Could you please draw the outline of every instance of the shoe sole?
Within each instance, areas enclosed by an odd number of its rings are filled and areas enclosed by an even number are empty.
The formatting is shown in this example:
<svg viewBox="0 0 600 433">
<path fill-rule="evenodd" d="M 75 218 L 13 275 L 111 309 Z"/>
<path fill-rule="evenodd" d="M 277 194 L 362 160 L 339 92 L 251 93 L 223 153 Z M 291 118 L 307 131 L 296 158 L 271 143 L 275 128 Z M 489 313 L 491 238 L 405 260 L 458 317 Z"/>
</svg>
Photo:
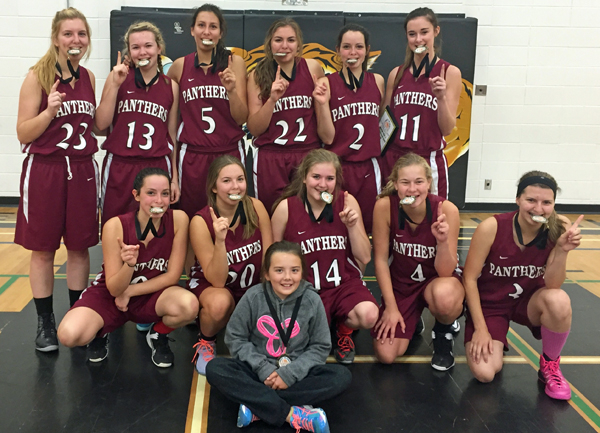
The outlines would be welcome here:
<svg viewBox="0 0 600 433">
<path fill-rule="evenodd" d="M 444 367 L 432 364 L 431 365 L 432 368 L 438 371 L 447 371 L 454 367 L 455 365 L 454 361 L 452 365 L 448 367 Z"/>
<path fill-rule="evenodd" d="M 99 358 L 88 358 L 88 361 L 94 363 L 98 363 L 104 360 L 108 357 L 108 350 L 106 356 Z"/>
<path fill-rule="evenodd" d="M 56 351 L 60 348 L 59 347 L 58 345 L 50 345 L 52 346 L 47 346 L 42 348 L 38 347 L 35 348 L 37 351 L 46 353 L 49 352 Z"/>
<path fill-rule="evenodd" d="M 151 341 L 150 334 L 149 332 L 147 335 L 146 333 L 146 340 L 148 345 L 152 350 L 152 354 L 151 358 L 154 365 L 160 368 L 167 368 L 172 366 L 172 363 L 158 363 L 154 361 L 154 356 L 156 352 Z"/>
</svg>

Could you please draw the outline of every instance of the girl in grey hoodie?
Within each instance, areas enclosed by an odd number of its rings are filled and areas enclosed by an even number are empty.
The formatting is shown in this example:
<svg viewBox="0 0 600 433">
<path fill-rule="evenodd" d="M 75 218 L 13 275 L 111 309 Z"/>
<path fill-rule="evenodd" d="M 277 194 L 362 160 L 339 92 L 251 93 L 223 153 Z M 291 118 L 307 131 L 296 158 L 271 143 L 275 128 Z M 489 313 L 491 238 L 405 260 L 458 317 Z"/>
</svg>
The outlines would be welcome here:
<svg viewBox="0 0 600 433">
<path fill-rule="evenodd" d="M 322 302 L 312 285 L 303 279 L 305 266 L 299 244 L 282 241 L 270 246 L 265 255 L 262 272 L 263 282 L 250 288 L 239 302 L 227 326 L 225 340 L 231 354 L 231 359 L 217 357 L 207 364 L 206 375 L 208 382 L 232 400 L 240 404 L 237 425 L 242 428 L 259 419 L 271 424 L 280 426 L 287 422 L 298 430 L 302 429 L 314 432 L 330 432 L 325 412 L 321 409 L 305 406 L 334 397 L 346 389 L 351 381 L 351 374 L 344 366 L 324 364 L 331 348 L 330 332 Z"/>
</svg>

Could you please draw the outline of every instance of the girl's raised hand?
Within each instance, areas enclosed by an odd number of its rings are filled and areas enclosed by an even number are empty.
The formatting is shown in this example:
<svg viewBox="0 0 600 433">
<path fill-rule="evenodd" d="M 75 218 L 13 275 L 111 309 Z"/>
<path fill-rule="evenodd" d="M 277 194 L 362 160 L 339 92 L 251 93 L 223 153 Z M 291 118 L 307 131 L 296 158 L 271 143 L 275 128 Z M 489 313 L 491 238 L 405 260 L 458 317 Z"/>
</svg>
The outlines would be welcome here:
<svg viewBox="0 0 600 433">
<path fill-rule="evenodd" d="M 581 231 L 579 225 L 583 219 L 585 215 L 580 215 L 573 225 L 566 231 L 561 235 L 557 241 L 557 246 L 561 248 L 563 251 L 567 252 L 572 250 L 579 246 L 582 238 Z"/>
<path fill-rule="evenodd" d="M 270 98 L 274 102 L 276 102 L 283 96 L 289 85 L 289 82 L 285 79 L 281 77 L 281 68 L 278 64 L 278 66 L 275 79 L 272 84 Z"/>
<path fill-rule="evenodd" d="M 122 60 L 121 53 L 119 50 L 118 54 L 117 61 L 116 65 L 112 68 L 113 75 L 112 73 L 113 82 L 119 87 L 125 80 L 128 74 L 129 66 Z"/>
<path fill-rule="evenodd" d="M 327 87 L 324 83 L 319 81 L 314 74 L 312 74 L 313 80 L 315 87 L 312 95 L 314 100 L 321 105 L 324 105 L 328 103 L 330 99 L 330 95 L 327 91 Z"/>
<path fill-rule="evenodd" d="M 56 116 L 59 110 L 66 95 L 65 93 L 58 92 L 57 88 L 60 82 L 61 81 L 57 80 L 52 87 L 48 96 L 48 105 L 46 109 L 48 113 L 53 118 Z"/>
<path fill-rule="evenodd" d="M 228 92 L 233 92 L 236 87 L 236 76 L 234 71 L 232 67 L 233 61 L 231 54 L 228 59 L 228 66 L 224 71 L 217 73 L 220 79 L 222 84 Z"/>
<path fill-rule="evenodd" d="M 130 267 L 135 267 L 139 253 L 139 245 L 128 245 L 123 242 L 120 238 L 117 238 L 118 243 L 121 250 L 121 260 L 125 263 Z"/>
<path fill-rule="evenodd" d="M 448 238 L 449 226 L 447 222 L 446 216 L 443 212 L 442 207 L 442 203 L 438 203 L 438 215 L 437 219 L 431 226 L 431 230 L 438 243 L 446 242 Z"/>
<path fill-rule="evenodd" d="M 432 92 L 437 99 L 441 99 L 445 98 L 446 92 L 445 68 L 445 65 L 442 65 L 440 75 L 432 78 L 429 78 L 429 82 L 431 87 Z"/>
<path fill-rule="evenodd" d="M 355 209 L 354 209 L 349 206 L 348 193 L 346 190 L 344 193 L 344 208 L 339 214 L 341 220 L 348 228 L 352 227 L 356 224 L 359 219 L 359 216 Z"/>
<path fill-rule="evenodd" d="M 227 232 L 229 228 L 229 222 L 228 218 L 222 217 L 217 217 L 212 207 L 209 208 L 213 223 L 213 227 L 215 235 L 215 241 L 219 241 L 224 242 L 226 238 Z"/>
</svg>

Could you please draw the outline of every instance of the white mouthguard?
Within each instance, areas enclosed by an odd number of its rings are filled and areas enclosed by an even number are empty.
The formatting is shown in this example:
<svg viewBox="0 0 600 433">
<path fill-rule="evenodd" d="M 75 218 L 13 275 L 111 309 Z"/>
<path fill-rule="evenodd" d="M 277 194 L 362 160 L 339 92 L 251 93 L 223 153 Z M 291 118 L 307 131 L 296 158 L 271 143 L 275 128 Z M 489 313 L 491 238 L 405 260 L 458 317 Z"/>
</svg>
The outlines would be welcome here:
<svg viewBox="0 0 600 433">
<path fill-rule="evenodd" d="M 427 51 L 427 46 L 420 46 L 416 48 L 414 52 L 417 54 L 420 54 L 426 51 Z"/>
<path fill-rule="evenodd" d="M 69 49 L 67 52 L 68 55 L 73 56 L 79 55 L 81 53 L 81 49 Z"/>
<path fill-rule="evenodd" d="M 160 214 L 164 212 L 164 209 L 160 207 L 151 207 L 150 209 L 150 213 L 155 214 Z"/>
<path fill-rule="evenodd" d="M 352 64 L 357 63 L 358 59 L 348 59 L 346 62 L 350 64 Z"/>
<path fill-rule="evenodd" d="M 326 203 L 329 204 L 331 204 L 333 200 L 333 194 L 330 193 L 326 191 L 322 191 L 320 194 L 321 199 Z"/>
<path fill-rule="evenodd" d="M 287 55 L 289 53 L 285 53 L 277 52 L 278 53 L 273 53 L 273 55 L 279 57 L 283 57 Z"/>
<path fill-rule="evenodd" d="M 229 194 L 228 196 L 230 200 L 240 200 L 242 199 L 242 195 L 236 194 Z"/>
<path fill-rule="evenodd" d="M 142 59 L 138 61 L 138 67 L 142 67 L 147 65 L 151 62 L 150 61 L 149 59 Z"/>
<path fill-rule="evenodd" d="M 535 222 L 544 224 L 548 222 L 548 219 L 541 215 L 532 215 L 531 219 Z"/>
<path fill-rule="evenodd" d="M 203 45 L 211 46 L 215 44 L 214 43 L 212 40 L 203 39 L 202 42 Z"/>
<path fill-rule="evenodd" d="M 399 201 L 401 204 L 406 205 L 410 205 L 414 203 L 415 201 L 415 197 L 413 196 L 408 196 Z"/>
</svg>

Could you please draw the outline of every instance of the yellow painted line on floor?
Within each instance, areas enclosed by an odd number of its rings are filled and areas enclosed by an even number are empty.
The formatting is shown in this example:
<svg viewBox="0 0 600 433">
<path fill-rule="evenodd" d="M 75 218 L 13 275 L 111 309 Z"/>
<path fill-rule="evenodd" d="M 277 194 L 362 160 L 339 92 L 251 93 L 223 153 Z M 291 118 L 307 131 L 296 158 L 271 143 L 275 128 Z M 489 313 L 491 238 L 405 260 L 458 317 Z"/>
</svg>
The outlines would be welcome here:
<svg viewBox="0 0 600 433">
<path fill-rule="evenodd" d="M 572 396 L 568 402 L 595 431 L 600 433 L 600 425 L 597 420 L 600 419 L 600 411 L 570 382 L 568 382 L 571 388 Z M 533 361 L 539 359 L 540 355 L 518 334 L 511 328 L 509 328 L 509 334 L 507 339 L 510 345 L 525 358 L 530 365 L 537 371 L 540 367 Z M 561 357 L 561 363 L 563 363 L 563 357 Z"/>
<path fill-rule="evenodd" d="M 423 356 L 419 355 L 410 355 L 408 356 L 402 356 L 395 359 L 394 363 L 412 363 L 419 364 L 417 363 L 429 364 L 431 361 L 431 355 L 427 355 Z M 356 355 L 353 363 L 378 363 L 376 356 L 366 355 Z M 522 356 L 506 356 L 503 361 L 508 364 L 526 364 L 527 362 Z M 460 364 L 466 364 L 466 356 L 455 356 L 455 363 Z M 327 358 L 327 363 L 336 363 L 335 359 L 332 355 Z M 600 364 L 600 356 L 599 359 Z"/>
<path fill-rule="evenodd" d="M 207 433 L 207 425 L 209 405 L 210 386 L 207 382 L 205 377 L 194 372 L 193 376 L 192 385 L 190 396 L 190 400 L 186 422 L 185 433 Z"/>
</svg>

